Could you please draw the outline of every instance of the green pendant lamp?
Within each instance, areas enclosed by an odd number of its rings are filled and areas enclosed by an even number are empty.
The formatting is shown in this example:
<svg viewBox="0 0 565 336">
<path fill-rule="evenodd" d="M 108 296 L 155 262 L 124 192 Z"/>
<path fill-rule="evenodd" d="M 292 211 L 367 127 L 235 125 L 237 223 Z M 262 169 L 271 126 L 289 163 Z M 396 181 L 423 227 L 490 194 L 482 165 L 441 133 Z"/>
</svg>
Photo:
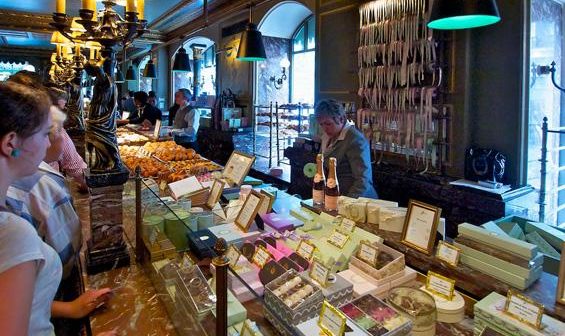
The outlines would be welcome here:
<svg viewBox="0 0 565 336">
<path fill-rule="evenodd" d="M 136 75 L 135 77 L 135 72 L 132 65 L 131 64 L 128 68 L 128 70 L 126 72 L 126 81 L 133 81 L 137 80 Z"/>
<path fill-rule="evenodd" d="M 172 71 L 177 72 L 190 72 L 191 70 L 189 57 L 184 47 L 181 47 L 176 54 L 175 57 L 173 65 Z"/>
<path fill-rule="evenodd" d="M 432 29 L 445 30 L 455 30 L 481 27 L 497 23 L 501 20 L 498 9 L 496 4 L 496 0 L 435 0 L 433 4 L 430 20 L 427 26 Z"/>
<path fill-rule="evenodd" d="M 143 73 L 143 77 L 148 78 L 153 78 L 153 79 L 157 77 L 154 63 L 152 59 L 150 59 L 147 63 L 144 69 Z"/>
<path fill-rule="evenodd" d="M 266 60 L 266 54 L 264 46 L 261 32 L 257 30 L 256 25 L 252 23 L 252 9 L 253 5 L 250 3 L 249 10 L 249 22 L 247 25 L 246 29 L 242 34 L 236 58 L 241 61 L 262 61 Z"/>
</svg>

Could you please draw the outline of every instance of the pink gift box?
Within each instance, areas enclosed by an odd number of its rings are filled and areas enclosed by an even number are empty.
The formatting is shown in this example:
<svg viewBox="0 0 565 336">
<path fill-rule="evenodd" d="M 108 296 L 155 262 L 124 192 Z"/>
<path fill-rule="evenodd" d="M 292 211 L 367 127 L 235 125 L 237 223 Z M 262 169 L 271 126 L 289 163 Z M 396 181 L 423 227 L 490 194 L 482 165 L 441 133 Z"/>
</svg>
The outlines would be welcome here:
<svg viewBox="0 0 565 336">
<path fill-rule="evenodd" d="M 255 265 L 249 262 L 243 255 L 238 262 L 235 270 L 240 277 L 260 296 L 263 296 L 264 288 L 263 284 L 259 281 L 259 268 Z M 255 297 L 243 283 L 239 279 L 235 277 L 231 271 L 228 271 L 228 285 L 238 300 L 243 303 L 255 299 Z"/>
</svg>

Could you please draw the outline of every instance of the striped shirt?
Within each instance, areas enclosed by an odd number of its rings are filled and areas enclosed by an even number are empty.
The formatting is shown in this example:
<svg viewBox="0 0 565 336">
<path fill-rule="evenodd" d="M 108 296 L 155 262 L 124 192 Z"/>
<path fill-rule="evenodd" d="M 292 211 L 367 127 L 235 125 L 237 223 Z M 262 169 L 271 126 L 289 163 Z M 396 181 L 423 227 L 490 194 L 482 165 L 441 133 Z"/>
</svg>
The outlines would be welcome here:
<svg viewBox="0 0 565 336">
<path fill-rule="evenodd" d="M 67 132 L 63 129 L 60 135 L 63 137 L 62 144 L 62 152 L 61 157 L 56 161 L 48 164 L 57 171 L 59 171 L 74 179 L 76 182 L 81 183 L 83 182 L 83 171 L 87 166 L 83 159 L 78 153 L 74 144 Z"/>
<path fill-rule="evenodd" d="M 30 176 L 15 181 L 8 189 L 6 202 L 10 211 L 27 220 L 34 226 L 41 238 L 57 252 L 63 264 L 63 280 L 67 277 L 74 266 L 78 256 L 82 242 L 80 221 L 74 209 L 71 197 L 66 187 L 64 177 L 42 161 L 37 172 Z"/>
</svg>

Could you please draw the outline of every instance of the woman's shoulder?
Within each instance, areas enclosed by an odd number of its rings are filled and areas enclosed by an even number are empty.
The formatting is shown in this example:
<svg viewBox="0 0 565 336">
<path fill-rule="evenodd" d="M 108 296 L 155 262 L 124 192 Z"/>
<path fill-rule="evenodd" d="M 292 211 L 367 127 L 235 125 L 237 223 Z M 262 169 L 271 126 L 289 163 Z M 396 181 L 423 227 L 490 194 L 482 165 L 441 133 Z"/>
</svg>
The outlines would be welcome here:
<svg viewBox="0 0 565 336">
<path fill-rule="evenodd" d="M 13 239 L 34 237 L 38 237 L 36 231 L 30 223 L 25 219 L 19 216 L 9 212 L 2 211 L 0 214 L 0 245 L 8 239 Z"/>
<path fill-rule="evenodd" d="M 45 259 L 41 248 L 42 242 L 33 226 L 24 219 L 16 215 L 6 212 L 0 212 L 0 273 L 12 267 L 27 261 L 37 260 L 41 260 Z"/>
</svg>

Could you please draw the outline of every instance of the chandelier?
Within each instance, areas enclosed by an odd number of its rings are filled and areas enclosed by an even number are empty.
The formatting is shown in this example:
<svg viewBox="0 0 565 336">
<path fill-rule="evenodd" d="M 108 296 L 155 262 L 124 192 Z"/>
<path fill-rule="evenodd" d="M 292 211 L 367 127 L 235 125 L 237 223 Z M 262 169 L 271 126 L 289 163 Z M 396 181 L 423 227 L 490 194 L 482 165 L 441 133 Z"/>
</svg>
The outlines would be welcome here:
<svg viewBox="0 0 565 336">
<path fill-rule="evenodd" d="M 147 22 L 144 18 L 144 0 L 127 0 L 124 19 L 112 8 L 118 4 L 116 0 L 103 0 L 104 9 L 99 12 L 96 11 L 96 0 L 82 0 L 82 7 L 79 11 L 80 17 L 75 21 L 81 26 L 81 29 L 74 29 L 73 20 L 65 12 L 66 0 L 56 0 L 56 11 L 53 15 L 53 22 L 49 23 L 60 33 L 75 45 L 75 55 L 79 56 L 81 47 L 91 43 L 96 43 L 101 46 L 100 55 L 103 62 L 103 69 L 110 76 L 114 77 L 115 61 L 115 46 L 120 45 L 124 47 L 128 45 L 136 38 L 147 32 Z"/>
</svg>

